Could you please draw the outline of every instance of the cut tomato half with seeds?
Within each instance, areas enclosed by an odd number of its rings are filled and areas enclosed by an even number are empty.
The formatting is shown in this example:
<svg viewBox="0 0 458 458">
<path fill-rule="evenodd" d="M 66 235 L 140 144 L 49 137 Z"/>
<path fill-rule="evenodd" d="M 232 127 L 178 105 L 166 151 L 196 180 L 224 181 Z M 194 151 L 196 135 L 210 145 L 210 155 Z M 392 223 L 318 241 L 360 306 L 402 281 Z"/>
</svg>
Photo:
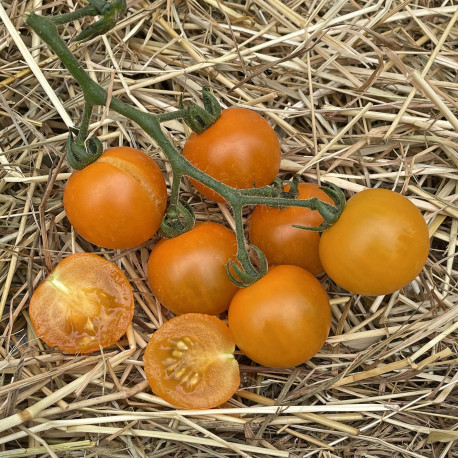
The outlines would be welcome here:
<svg viewBox="0 0 458 458">
<path fill-rule="evenodd" d="M 234 357 L 235 344 L 227 326 L 216 317 L 204 314 L 191 313 L 178 316 L 163 324 L 153 335 L 146 348 L 144 356 L 144 365 L 147 378 L 153 392 L 174 406 L 186 409 L 208 409 L 218 406 L 230 399 L 240 385 L 239 367 Z"/>
<path fill-rule="evenodd" d="M 101 257 L 90 253 L 78 253 L 69 256 L 60 262 L 33 294 L 29 307 L 30 317 L 37 336 L 50 346 L 69 353 L 89 353 L 113 345 L 124 335 L 133 318 L 134 308 L 133 292 L 128 280 L 123 273 L 116 265 Z"/>
</svg>

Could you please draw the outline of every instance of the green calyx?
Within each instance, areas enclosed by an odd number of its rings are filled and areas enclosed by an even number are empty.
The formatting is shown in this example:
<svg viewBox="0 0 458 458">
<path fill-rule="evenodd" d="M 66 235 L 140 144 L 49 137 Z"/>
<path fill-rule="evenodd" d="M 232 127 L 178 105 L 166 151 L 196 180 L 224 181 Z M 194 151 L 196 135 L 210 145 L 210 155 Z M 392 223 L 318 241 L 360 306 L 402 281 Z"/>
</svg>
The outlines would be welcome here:
<svg viewBox="0 0 458 458">
<path fill-rule="evenodd" d="M 254 283 L 264 276 L 267 272 L 268 268 L 267 260 L 263 252 L 259 248 L 254 245 L 250 244 L 250 246 L 255 252 L 259 262 L 259 267 L 255 267 L 250 260 L 248 252 L 245 250 L 237 254 L 237 262 L 230 260 L 226 265 L 226 272 L 230 280 L 238 287 L 245 287 Z"/>
<path fill-rule="evenodd" d="M 72 168 L 76 170 L 81 170 L 85 167 L 94 162 L 100 157 L 103 151 L 103 146 L 100 140 L 94 136 L 83 142 L 78 140 L 73 140 L 73 132 L 70 130 L 68 137 L 66 147 L 67 161 Z M 77 129 L 73 129 L 74 133 L 78 133 Z"/>
<path fill-rule="evenodd" d="M 184 119 L 185 123 L 191 128 L 193 132 L 200 134 L 214 124 L 221 114 L 221 107 L 217 99 L 213 96 L 208 88 L 204 87 L 202 90 L 202 100 L 204 108 L 197 105 L 192 105 L 186 108 Z M 184 109 L 183 105 L 180 101 L 180 107 Z"/>
<path fill-rule="evenodd" d="M 195 223 L 195 216 L 192 208 L 186 201 L 181 201 L 177 204 L 171 204 L 167 209 L 164 217 L 161 223 L 160 230 L 160 235 L 165 238 L 173 238 L 192 229 Z"/>
<path fill-rule="evenodd" d="M 112 29 L 116 24 L 121 16 L 124 14 L 127 9 L 126 0 L 115 0 L 111 3 L 98 0 L 89 0 L 90 5 L 94 7 L 102 17 L 102 18 L 82 31 L 74 40 L 84 42 L 106 33 Z"/>
<path fill-rule="evenodd" d="M 322 232 L 328 228 L 336 222 L 340 216 L 345 206 L 346 201 L 343 192 L 334 183 L 330 183 L 326 186 L 319 187 L 334 201 L 334 205 L 322 201 L 316 198 L 317 197 L 310 199 L 311 204 L 310 208 L 319 212 L 324 220 L 322 224 L 319 227 L 295 225 L 293 227 L 311 231 Z"/>
<path fill-rule="evenodd" d="M 74 39 L 77 41 L 81 41 L 83 42 L 104 34 L 111 30 L 116 24 L 120 17 L 126 12 L 127 8 L 126 0 L 115 0 L 111 3 L 104 0 L 88 0 L 88 5 L 81 9 L 73 12 L 56 16 L 50 18 L 50 21 L 55 25 L 60 25 L 68 23 L 87 16 L 94 16 L 99 15 L 103 17 L 86 28 Z"/>
</svg>

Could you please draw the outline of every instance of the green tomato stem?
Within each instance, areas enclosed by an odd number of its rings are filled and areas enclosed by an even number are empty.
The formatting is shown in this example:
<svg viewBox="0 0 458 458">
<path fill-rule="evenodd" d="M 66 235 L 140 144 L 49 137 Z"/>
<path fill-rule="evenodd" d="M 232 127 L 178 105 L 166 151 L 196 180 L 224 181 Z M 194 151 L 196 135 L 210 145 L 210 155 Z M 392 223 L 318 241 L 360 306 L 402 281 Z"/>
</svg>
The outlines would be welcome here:
<svg viewBox="0 0 458 458">
<path fill-rule="evenodd" d="M 90 123 L 92 113 L 93 109 L 93 105 L 86 101 L 84 107 L 81 121 L 80 126 L 76 140 L 76 143 L 83 145 L 85 141 L 88 134 L 88 130 Z"/>
<path fill-rule="evenodd" d="M 100 14 L 98 10 L 91 5 L 87 5 L 81 9 L 77 10 L 73 12 L 51 17 L 50 20 L 53 24 L 58 25 L 62 25 L 82 18 L 88 16 L 95 16 Z"/>
</svg>

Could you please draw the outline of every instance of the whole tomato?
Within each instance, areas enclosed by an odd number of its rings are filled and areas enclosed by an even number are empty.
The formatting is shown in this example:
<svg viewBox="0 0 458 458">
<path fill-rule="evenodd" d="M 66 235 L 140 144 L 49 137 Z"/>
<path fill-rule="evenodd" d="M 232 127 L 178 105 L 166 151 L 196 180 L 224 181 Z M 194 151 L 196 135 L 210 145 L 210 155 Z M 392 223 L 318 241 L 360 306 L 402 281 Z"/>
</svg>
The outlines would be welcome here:
<svg viewBox="0 0 458 458">
<path fill-rule="evenodd" d="M 159 301 L 167 308 L 176 314 L 189 313 L 202 313 L 214 315 L 221 313 L 228 308 L 231 300 L 238 288 L 230 280 L 226 272 L 226 265 L 230 259 L 236 259 L 237 247 L 235 234 L 229 229 L 219 224 L 212 222 L 199 223 L 191 230 L 174 238 L 161 240 L 154 248 L 150 256 L 148 264 L 148 274 L 149 282 L 153 292 Z"/>
<path fill-rule="evenodd" d="M 126 331 L 132 320 L 134 311 L 133 292 L 128 280 L 120 269 L 114 264 L 99 256 L 89 253 L 78 253 L 69 256 L 59 263 L 33 294 L 29 306 L 30 317 L 37 336 L 49 345 L 70 353 L 89 353 L 112 345 L 118 341 Z"/>
<path fill-rule="evenodd" d="M 419 210 L 405 197 L 395 192 L 384 189 L 369 189 L 354 195 L 348 202 L 338 221 L 322 234 L 319 250 L 321 260 L 326 273 L 340 286 L 353 293 L 372 296 L 388 294 L 406 286 L 419 274 L 425 263 L 429 252 L 429 236 L 427 226 Z"/>
<path fill-rule="evenodd" d="M 237 107 L 223 110 L 216 122 L 200 134 L 192 133 L 184 145 L 183 154 L 192 164 L 212 177 L 231 187 L 243 189 L 268 185 L 275 179 L 279 171 L 281 155 L 280 145 L 274 130 L 262 116 L 251 110 Z M 192 179 L 192 184 L 206 197 L 222 204 L 224 200 L 220 195 Z"/>
<path fill-rule="evenodd" d="M 209 409 L 220 405 L 230 399 L 240 385 L 240 379 L 238 363 L 234 357 L 235 344 L 227 326 L 219 319 L 210 315 L 193 313 L 178 316 L 164 323 L 152 336 L 146 348 L 143 360 L 146 376 L 153 392 L 174 406 L 186 409 Z"/>
<path fill-rule="evenodd" d="M 229 328 L 236 344 L 242 352 L 254 361 L 266 366 L 279 367 L 288 367 L 301 364 L 313 357 L 322 347 L 329 333 L 331 321 L 331 310 L 327 295 L 320 283 L 312 274 L 296 266 L 275 266 L 270 269 L 265 276 L 253 284 L 237 292 L 230 304 L 228 315 Z"/>
<path fill-rule="evenodd" d="M 153 236 L 158 229 L 165 212 L 167 199 L 167 191 L 165 181 L 157 164 L 146 154 L 136 149 L 128 147 L 114 147 L 106 150 L 97 161 L 71 175 L 65 187 L 63 199 L 65 211 L 70 222 L 79 234 L 91 243 L 107 248 L 128 249 L 143 243 Z"/>
<path fill-rule="evenodd" d="M 324 220 L 318 211 L 313 211 L 307 208 L 293 207 L 281 209 L 263 206 L 257 206 L 250 217 L 249 224 L 249 234 L 250 242 L 262 250 L 270 265 L 296 265 L 316 275 L 323 273 L 323 268 L 319 256 L 319 248 L 320 234 L 316 232 L 293 227 L 293 225 L 310 226 L 318 227 Z M 332 204 L 332 199 L 314 183 L 301 183 L 298 188 L 299 192 L 298 199 L 308 199 L 315 197 Z"/>
</svg>

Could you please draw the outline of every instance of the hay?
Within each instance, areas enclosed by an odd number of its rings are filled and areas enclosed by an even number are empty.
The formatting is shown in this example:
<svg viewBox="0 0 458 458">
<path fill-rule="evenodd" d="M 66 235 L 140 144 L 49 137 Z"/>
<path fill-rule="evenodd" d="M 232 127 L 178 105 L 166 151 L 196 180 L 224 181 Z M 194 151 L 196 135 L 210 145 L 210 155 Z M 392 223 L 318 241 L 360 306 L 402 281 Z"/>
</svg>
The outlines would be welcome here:
<svg viewBox="0 0 458 458">
<path fill-rule="evenodd" d="M 113 251 L 90 245 L 73 231 L 62 209 L 62 190 L 71 170 L 62 158 L 68 127 L 79 122 L 83 105 L 81 90 L 49 50 L 23 25 L 24 12 L 34 10 L 50 16 L 85 6 L 85 1 L 4 0 L 1 5 L 0 78 L 0 234 L 1 254 L 0 339 L 0 456 L 98 456 L 102 457 L 255 456 L 263 457 L 350 456 L 449 457 L 458 438 L 456 405 L 458 303 L 456 253 L 457 244 L 458 88 L 458 7 L 450 0 L 350 0 L 292 1 L 264 0 L 225 2 L 217 0 L 161 1 L 128 1 L 128 13 L 107 36 L 70 46 L 92 77 L 106 87 L 112 82 L 113 95 L 156 114 L 177 109 L 179 97 L 199 103 L 201 87 L 209 85 L 223 106 L 246 106 L 263 114 L 276 129 L 282 144 L 282 178 L 299 172 L 306 181 L 338 184 L 348 196 L 367 188 L 384 187 L 405 194 L 422 210 L 430 230 L 431 250 L 427 265 L 417 280 L 403 290 L 384 297 L 371 298 L 351 295 L 323 278 L 332 302 L 333 322 L 329 341 L 314 359 L 296 369 L 276 369 L 258 366 L 239 353 L 242 388 L 225 406 L 209 411 L 177 411 L 150 392 L 143 373 L 142 353 L 150 334 L 171 315 L 156 302 L 145 279 L 148 255 L 157 238 L 135 250 Z M 31 293 L 56 263 L 76 250 L 96 252 L 117 263 L 131 280 L 136 300 L 136 318 L 126 340 L 100 354 L 73 357 L 45 347 L 35 336 L 26 310 Z M 128 120 L 96 108 L 92 126 L 105 146 L 128 145 L 140 148 L 156 159 L 170 182 L 171 168 L 153 140 Z M 191 201 L 198 220 L 210 219 L 233 227 L 232 215 L 225 207 L 205 200 L 185 182 L 181 193 Z M 164 124 L 171 141 L 180 149 L 190 130 L 174 119 Z M 93 19 L 84 19 L 59 29 L 68 42 Z"/>
</svg>

